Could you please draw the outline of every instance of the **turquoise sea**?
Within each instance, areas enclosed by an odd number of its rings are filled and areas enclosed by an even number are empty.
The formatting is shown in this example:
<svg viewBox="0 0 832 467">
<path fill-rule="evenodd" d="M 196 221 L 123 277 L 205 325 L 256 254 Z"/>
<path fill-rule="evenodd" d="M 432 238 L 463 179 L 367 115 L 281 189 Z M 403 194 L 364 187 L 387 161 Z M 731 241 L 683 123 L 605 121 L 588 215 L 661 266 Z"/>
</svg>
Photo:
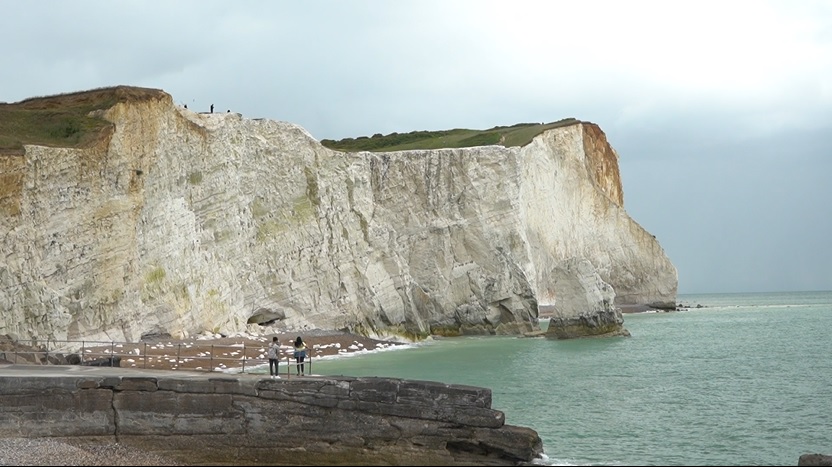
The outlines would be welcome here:
<svg viewBox="0 0 832 467">
<path fill-rule="evenodd" d="M 482 386 L 493 390 L 493 408 L 505 412 L 506 423 L 533 428 L 542 437 L 545 457 L 538 463 L 542 465 L 796 465 L 801 453 L 832 454 L 832 291 L 822 292 L 680 295 L 677 302 L 690 306 L 689 310 L 664 313 L 624 314 L 624 326 L 631 332 L 631 337 L 558 341 L 550 339 L 491 336 L 438 339 L 400 350 L 360 353 L 353 356 L 314 362 L 314 374 L 395 377 Z"/>
</svg>

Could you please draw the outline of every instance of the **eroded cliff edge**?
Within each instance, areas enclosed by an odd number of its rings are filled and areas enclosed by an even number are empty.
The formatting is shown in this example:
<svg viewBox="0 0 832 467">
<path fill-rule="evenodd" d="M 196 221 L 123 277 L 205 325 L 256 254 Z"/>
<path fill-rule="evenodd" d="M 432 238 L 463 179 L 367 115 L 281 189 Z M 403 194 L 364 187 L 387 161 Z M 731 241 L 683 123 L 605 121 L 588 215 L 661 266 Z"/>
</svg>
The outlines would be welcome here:
<svg viewBox="0 0 832 467">
<path fill-rule="evenodd" d="M 199 114 L 177 107 L 169 95 L 160 91 L 140 100 L 118 103 L 100 114 L 114 124 L 111 133 L 97 145 L 83 149 L 25 146 L 25 154 L 0 156 L 3 187 L 0 193 L 0 309 L 0 333 L 20 338 L 135 341 L 145 334 L 162 332 L 181 337 L 206 332 L 234 333 L 271 321 L 276 329 L 342 329 L 373 336 L 445 334 L 514 334 L 534 329 L 540 303 L 557 305 L 549 334 L 565 338 L 621 330 L 619 306 L 644 304 L 671 309 L 676 303 L 677 273 L 657 241 L 625 213 L 617 156 L 596 124 L 579 123 L 544 132 L 523 148 L 498 146 L 384 153 L 342 153 L 325 148 L 302 128 L 289 123 L 224 114 Z"/>
</svg>

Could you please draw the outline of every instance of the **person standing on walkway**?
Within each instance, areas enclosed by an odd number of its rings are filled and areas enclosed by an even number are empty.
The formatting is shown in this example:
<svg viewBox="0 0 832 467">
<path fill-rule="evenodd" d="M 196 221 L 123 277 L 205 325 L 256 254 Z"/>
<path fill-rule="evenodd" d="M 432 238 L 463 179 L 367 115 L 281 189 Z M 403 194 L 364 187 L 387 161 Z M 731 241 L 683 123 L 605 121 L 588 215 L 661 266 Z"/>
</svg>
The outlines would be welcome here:
<svg viewBox="0 0 832 467">
<path fill-rule="evenodd" d="M 278 367 L 279 351 L 279 342 L 278 337 L 274 336 L 272 341 L 269 345 L 268 352 L 269 368 L 271 379 L 280 379 Z"/>
<path fill-rule="evenodd" d="M 301 337 L 302 336 L 298 336 L 294 343 L 294 356 L 296 360 L 297 364 L 297 375 L 302 377 L 305 373 L 305 367 L 304 363 L 306 356 L 306 346 Z"/>
</svg>

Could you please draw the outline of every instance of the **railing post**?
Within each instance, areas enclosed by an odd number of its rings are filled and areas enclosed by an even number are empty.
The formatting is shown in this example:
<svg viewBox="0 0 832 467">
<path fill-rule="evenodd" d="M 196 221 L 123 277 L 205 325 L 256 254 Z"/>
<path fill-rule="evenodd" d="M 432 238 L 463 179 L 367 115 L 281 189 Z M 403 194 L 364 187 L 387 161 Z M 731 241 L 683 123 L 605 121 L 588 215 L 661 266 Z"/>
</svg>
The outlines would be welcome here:
<svg viewBox="0 0 832 467">
<path fill-rule="evenodd" d="M 46 345 L 45 362 L 48 366 L 49 362 L 49 344 L 50 338 L 47 338 Z"/>
<path fill-rule="evenodd" d="M 181 346 L 181 342 L 180 344 L 178 344 L 177 354 L 176 367 L 175 369 L 179 369 L 180 363 Z"/>
<path fill-rule="evenodd" d="M 144 358 L 144 367 L 146 370 L 147 366 L 147 344 L 145 341 L 144 346 L 144 352 L 143 350 Z"/>
<path fill-rule="evenodd" d="M 82 363 L 84 362 L 85 350 L 85 341 L 82 341 L 82 344 L 80 356 L 80 362 Z"/>
<path fill-rule="evenodd" d="M 209 371 L 213 371 L 213 361 L 214 349 L 214 345 L 212 344 L 211 346 L 209 362 Z"/>
<path fill-rule="evenodd" d="M 245 342 L 243 342 L 243 348 L 242 346 L 243 354 L 242 369 L 242 373 L 245 373 L 245 366 L 247 355 L 246 353 Z"/>
<path fill-rule="evenodd" d="M 113 367 L 114 365 L 114 360 L 115 350 L 114 352 L 115 342 L 113 341 L 111 341 L 111 347 L 110 362 L 110 366 Z"/>
</svg>

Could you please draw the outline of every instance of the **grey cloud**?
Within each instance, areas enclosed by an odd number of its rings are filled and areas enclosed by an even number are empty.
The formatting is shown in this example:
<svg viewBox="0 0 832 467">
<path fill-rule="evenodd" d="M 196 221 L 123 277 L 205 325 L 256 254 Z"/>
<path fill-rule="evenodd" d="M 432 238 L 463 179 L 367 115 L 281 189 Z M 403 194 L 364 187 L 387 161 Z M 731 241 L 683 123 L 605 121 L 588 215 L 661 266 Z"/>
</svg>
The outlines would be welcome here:
<svg viewBox="0 0 832 467">
<path fill-rule="evenodd" d="M 633 28 L 649 28 L 638 16 L 607 18 L 600 4 L 592 9 L 597 16 L 586 19 L 587 5 L 516 1 L 507 11 L 503 2 L 402 1 L 287 2 L 283 1 L 6 2 L 0 5 L 0 44 L 15 44 L 4 48 L 4 73 L 0 74 L 0 101 L 12 102 L 31 97 L 122 84 L 161 88 L 193 109 L 229 109 L 250 117 L 262 117 L 299 123 L 318 139 L 464 127 L 478 128 L 573 117 L 598 123 L 619 153 L 627 212 L 660 240 L 680 274 L 680 292 L 700 292 L 832 289 L 830 227 L 825 205 L 832 196 L 824 177 L 832 168 L 832 58 L 830 7 L 826 2 L 764 2 L 760 8 L 781 7 L 784 19 L 806 21 L 805 37 L 815 42 L 799 50 L 808 60 L 781 64 L 775 60 L 802 55 L 755 50 L 753 38 L 743 37 L 752 66 L 772 65 L 772 75 L 725 75 L 725 68 L 701 69 L 712 61 L 689 43 L 673 37 L 673 24 L 663 25 L 661 38 Z M 617 7 L 616 14 L 638 13 L 639 2 Z M 626 33 L 652 40 L 638 51 Z M 682 47 L 679 57 L 665 57 L 665 43 Z M 605 37 L 604 25 L 618 28 L 616 36 Z M 687 74 L 701 73 L 701 83 Z M 789 40 L 784 28 L 777 36 Z"/>
</svg>

